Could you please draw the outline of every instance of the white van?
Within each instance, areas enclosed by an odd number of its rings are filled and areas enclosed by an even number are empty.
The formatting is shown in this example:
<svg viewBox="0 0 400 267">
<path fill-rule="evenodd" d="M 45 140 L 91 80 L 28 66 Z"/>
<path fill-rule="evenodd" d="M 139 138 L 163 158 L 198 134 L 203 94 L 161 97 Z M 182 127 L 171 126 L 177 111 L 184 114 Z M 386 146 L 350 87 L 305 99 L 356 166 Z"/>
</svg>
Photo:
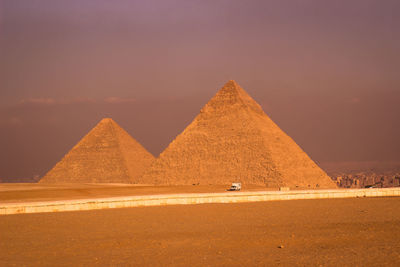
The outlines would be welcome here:
<svg viewBox="0 0 400 267">
<path fill-rule="evenodd" d="M 240 191 L 241 189 L 241 183 L 232 183 L 231 187 L 227 190 L 229 191 Z"/>
</svg>

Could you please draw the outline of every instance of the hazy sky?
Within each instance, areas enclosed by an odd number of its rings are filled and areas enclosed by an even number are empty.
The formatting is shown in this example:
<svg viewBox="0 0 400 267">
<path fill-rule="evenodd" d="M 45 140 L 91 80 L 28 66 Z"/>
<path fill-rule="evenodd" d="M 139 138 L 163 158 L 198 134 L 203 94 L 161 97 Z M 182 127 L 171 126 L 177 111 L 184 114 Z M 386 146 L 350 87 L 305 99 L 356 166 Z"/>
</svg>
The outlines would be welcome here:
<svg viewBox="0 0 400 267">
<path fill-rule="evenodd" d="M 173 140 L 197 114 L 201 108 L 227 80 L 234 79 L 263 107 L 267 114 L 303 148 L 316 162 L 365 161 L 400 161 L 400 0 L 335 0 L 217 1 L 181 1 L 63 0 L 0 0 L 0 177 L 30 177 L 44 174 L 103 117 L 111 117 L 156 156 Z"/>
</svg>

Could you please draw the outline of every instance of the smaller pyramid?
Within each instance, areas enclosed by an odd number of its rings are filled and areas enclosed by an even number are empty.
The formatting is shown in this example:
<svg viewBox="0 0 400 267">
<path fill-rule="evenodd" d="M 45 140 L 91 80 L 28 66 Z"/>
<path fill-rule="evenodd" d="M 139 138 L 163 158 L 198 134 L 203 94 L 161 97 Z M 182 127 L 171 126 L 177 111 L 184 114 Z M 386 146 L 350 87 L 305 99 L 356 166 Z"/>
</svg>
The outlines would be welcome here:
<svg viewBox="0 0 400 267">
<path fill-rule="evenodd" d="M 154 158 L 146 149 L 135 140 L 113 120 L 109 118 L 103 119 L 64 156 L 62 160 L 55 165 L 40 181 L 40 183 L 134 183 L 142 174 L 147 167 L 153 162 Z"/>
</svg>

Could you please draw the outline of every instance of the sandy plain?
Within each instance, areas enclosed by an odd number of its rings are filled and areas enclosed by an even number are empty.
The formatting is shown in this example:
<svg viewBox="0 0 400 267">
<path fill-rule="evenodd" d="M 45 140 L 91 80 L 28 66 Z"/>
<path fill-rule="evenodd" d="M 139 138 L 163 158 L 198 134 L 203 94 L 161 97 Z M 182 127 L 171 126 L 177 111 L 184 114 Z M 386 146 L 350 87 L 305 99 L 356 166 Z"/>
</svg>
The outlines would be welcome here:
<svg viewBox="0 0 400 267">
<path fill-rule="evenodd" d="M 191 266 L 339 266 L 398 266 L 400 262 L 400 198 L 355 198 L 347 199 L 303 200 L 229 204 L 215 204 L 151 207 L 56 213 L 13 215 L 0 216 L 0 266 Z"/>
<path fill-rule="evenodd" d="M 212 193 L 225 192 L 229 185 L 218 185 L 162 186 L 149 186 L 125 184 L 49 184 L 27 183 L 0 183 L 0 203 L 9 203 L 30 202 L 43 201 L 62 200 L 75 199 L 98 198 L 108 197 L 129 196 L 152 195 L 186 193 Z M 245 186 L 241 191 L 253 191 L 276 190 L 278 188 L 270 189 L 260 186 Z"/>
</svg>

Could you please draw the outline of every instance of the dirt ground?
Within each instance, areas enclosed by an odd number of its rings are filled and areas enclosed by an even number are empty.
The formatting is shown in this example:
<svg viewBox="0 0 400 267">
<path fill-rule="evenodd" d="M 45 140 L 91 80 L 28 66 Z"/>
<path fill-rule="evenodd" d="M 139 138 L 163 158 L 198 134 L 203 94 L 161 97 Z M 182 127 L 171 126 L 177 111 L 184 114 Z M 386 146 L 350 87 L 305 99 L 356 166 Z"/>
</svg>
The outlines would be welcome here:
<svg viewBox="0 0 400 267">
<path fill-rule="evenodd" d="M 400 198 L 355 198 L 350 199 L 301 200 L 231 204 L 212 204 L 151 207 L 55 213 L 12 215 L 0 216 L 0 266 L 210 266 L 396 266 L 400 265 Z"/>
<path fill-rule="evenodd" d="M 45 201 L 56 200 L 95 198 L 124 196 L 145 195 L 170 194 L 179 193 L 198 193 L 221 192 L 225 192 L 229 185 L 220 185 L 206 186 L 202 185 L 188 186 L 143 186 L 124 184 L 49 184 L 25 183 L 11 184 L 13 183 L 3 184 L 0 183 L 0 203 Z M 260 186 L 245 186 L 242 191 L 278 190 L 276 189 L 270 189 Z"/>
</svg>

